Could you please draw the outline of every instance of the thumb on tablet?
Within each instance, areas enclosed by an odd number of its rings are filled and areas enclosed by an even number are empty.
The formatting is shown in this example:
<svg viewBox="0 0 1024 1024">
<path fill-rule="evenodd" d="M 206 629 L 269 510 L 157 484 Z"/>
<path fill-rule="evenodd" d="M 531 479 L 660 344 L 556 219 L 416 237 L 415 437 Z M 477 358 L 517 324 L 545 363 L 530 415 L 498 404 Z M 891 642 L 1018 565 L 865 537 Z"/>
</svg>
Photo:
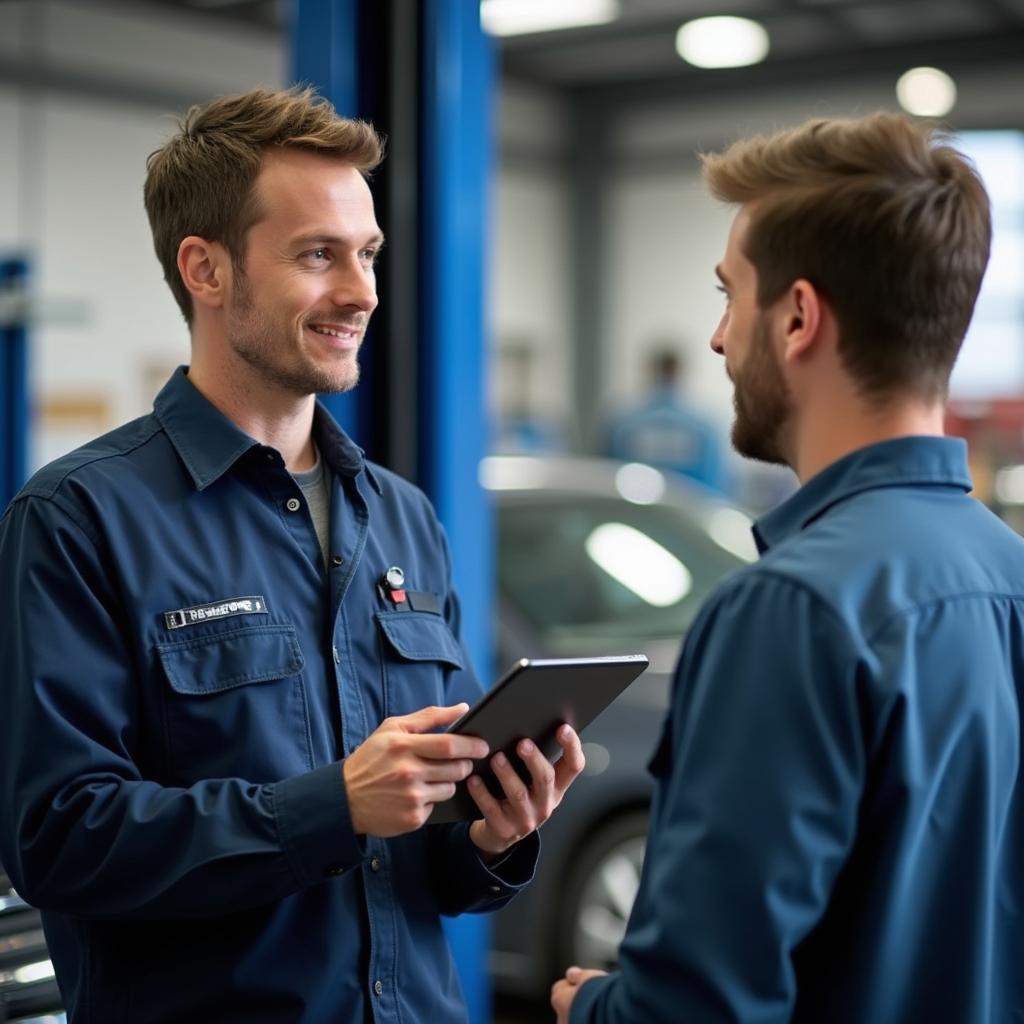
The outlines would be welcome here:
<svg viewBox="0 0 1024 1024">
<path fill-rule="evenodd" d="M 406 731 L 417 733 L 429 732 L 439 728 L 447 727 L 463 716 L 469 708 L 469 704 L 461 703 L 453 706 L 429 706 L 411 714 L 402 717 L 398 720 Z"/>
</svg>

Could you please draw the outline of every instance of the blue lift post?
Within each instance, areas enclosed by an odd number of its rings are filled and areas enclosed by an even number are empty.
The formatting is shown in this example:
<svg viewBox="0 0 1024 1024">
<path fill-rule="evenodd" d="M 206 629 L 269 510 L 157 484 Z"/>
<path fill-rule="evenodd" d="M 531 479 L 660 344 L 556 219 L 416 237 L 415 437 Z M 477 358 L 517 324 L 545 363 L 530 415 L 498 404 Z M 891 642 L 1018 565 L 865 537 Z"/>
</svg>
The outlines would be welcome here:
<svg viewBox="0 0 1024 1024">
<path fill-rule="evenodd" d="M 485 412 L 485 286 L 486 227 L 489 221 L 488 184 L 490 177 L 490 108 L 492 100 L 493 51 L 481 28 L 478 4 L 464 0 L 422 0 L 422 109 L 420 210 L 421 322 L 420 474 L 423 486 L 434 501 L 451 541 L 456 586 L 463 602 L 462 636 L 486 686 L 493 677 L 491 630 L 494 597 L 493 520 L 478 478 L 478 467 L 487 447 L 487 420 Z M 488 918 L 477 915 L 450 921 L 449 934 L 458 962 L 473 1024 L 491 1020 L 491 995 L 486 958 L 490 948 Z"/>
<path fill-rule="evenodd" d="M 309 84 L 332 103 L 339 113 L 352 117 L 359 116 L 358 101 L 358 33 L 357 10 L 360 0 L 297 0 L 293 5 L 293 20 L 291 38 L 291 81 Z M 345 431 L 359 443 L 359 389 L 351 394 L 323 395 L 321 399 Z"/>
<path fill-rule="evenodd" d="M 0 511 L 6 506 L 24 482 L 27 474 L 27 454 L 29 421 L 27 367 L 27 313 L 18 311 L 26 308 L 18 300 L 27 294 L 29 267 L 25 258 L 0 258 L 0 296 L 13 300 L 2 305 L 8 311 L 0 322 L 0 430 Z"/>
<path fill-rule="evenodd" d="M 432 499 L 448 535 L 463 612 L 462 637 L 485 686 L 492 678 L 493 553 L 490 510 L 478 481 L 478 464 L 485 452 L 487 425 L 484 406 L 485 311 L 484 306 L 488 176 L 490 172 L 490 110 L 493 76 L 493 51 L 481 28 L 476 0 L 418 0 L 417 38 L 418 60 L 418 166 L 412 169 L 418 182 L 416 234 L 417 267 L 415 377 L 416 481 Z M 293 42 L 293 80 L 314 84 L 346 116 L 371 116 L 361 105 L 369 90 L 361 89 L 361 77 L 382 73 L 380 68 L 360 66 L 360 33 L 387 0 L 296 0 Z M 492 1013 L 487 957 L 490 946 L 488 919 L 475 914 L 444 921 L 454 953 L 472 1024 L 489 1024 Z M 386 410 L 368 408 L 372 390 L 362 385 L 349 395 L 327 397 L 328 406 L 356 441 L 373 452 Z M 366 344 L 395 344 L 398 339 L 376 337 Z M 382 306 L 402 297 L 382 294 Z M 382 223 L 385 234 L 393 234 L 392 226 Z"/>
</svg>

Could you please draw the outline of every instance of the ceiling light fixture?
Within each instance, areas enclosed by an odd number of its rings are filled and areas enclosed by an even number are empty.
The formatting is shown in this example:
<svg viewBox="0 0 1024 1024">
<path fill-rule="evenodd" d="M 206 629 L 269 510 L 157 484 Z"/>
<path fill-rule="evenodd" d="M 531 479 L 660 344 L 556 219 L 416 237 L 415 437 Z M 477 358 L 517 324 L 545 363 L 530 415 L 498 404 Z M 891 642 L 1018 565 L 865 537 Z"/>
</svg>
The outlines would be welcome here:
<svg viewBox="0 0 1024 1024">
<path fill-rule="evenodd" d="M 676 50 L 684 61 L 701 68 L 724 68 L 748 66 L 762 61 L 768 53 L 770 44 L 768 33 L 761 24 L 750 19 L 731 16 L 711 16 L 688 21 L 679 28 L 676 37 Z"/>
<path fill-rule="evenodd" d="M 619 15 L 619 0 L 482 0 L 480 9 L 481 23 L 485 31 L 492 35 L 508 36 L 558 30 L 609 23 L 617 19 Z"/>
<path fill-rule="evenodd" d="M 948 74 L 934 67 L 921 66 L 908 70 L 899 79 L 896 86 L 896 92 L 899 103 L 910 114 L 925 117 L 941 117 L 948 113 L 956 103 L 957 91 L 955 82 Z"/>
</svg>

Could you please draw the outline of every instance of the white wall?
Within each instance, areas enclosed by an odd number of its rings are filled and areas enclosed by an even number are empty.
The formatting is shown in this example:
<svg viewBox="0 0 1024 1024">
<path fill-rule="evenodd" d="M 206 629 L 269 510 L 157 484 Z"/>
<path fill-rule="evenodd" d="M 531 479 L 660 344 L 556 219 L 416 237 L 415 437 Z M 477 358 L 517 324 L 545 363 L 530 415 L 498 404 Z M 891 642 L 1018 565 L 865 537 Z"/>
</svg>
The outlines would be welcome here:
<svg viewBox="0 0 1024 1024">
<path fill-rule="evenodd" d="M 551 94 L 514 85 L 502 89 L 497 112 L 500 150 L 504 157 L 494 188 L 495 199 L 490 268 L 490 336 L 493 368 L 499 368 L 498 347 L 511 344 L 527 347 L 532 356 L 530 379 L 531 412 L 548 422 L 564 426 L 571 419 L 571 253 L 569 247 L 568 190 L 562 149 L 567 132 L 565 108 Z M 497 408 L 507 404 L 514 381 L 499 381 L 492 375 L 492 401 Z"/>
<path fill-rule="evenodd" d="M 98 398 L 107 401 L 107 427 L 146 411 L 162 372 L 188 359 L 187 332 L 156 260 L 142 202 L 146 158 L 175 128 L 167 111 L 183 108 L 186 95 L 201 98 L 258 85 L 278 86 L 283 80 L 283 57 L 276 42 L 262 32 L 211 31 L 208 20 L 187 19 L 127 4 L 101 5 L 63 0 L 0 3 L 0 59 L 33 62 L 40 85 L 0 88 L 0 251 L 28 251 L 41 314 L 32 334 L 31 388 L 37 406 L 61 398 Z M 95 434 L 100 425 L 95 419 L 44 421 L 36 417 L 31 464 L 39 464 Z M 68 90 L 71 75 L 99 82 L 110 98 L 85 98 Z"/>
</svg>

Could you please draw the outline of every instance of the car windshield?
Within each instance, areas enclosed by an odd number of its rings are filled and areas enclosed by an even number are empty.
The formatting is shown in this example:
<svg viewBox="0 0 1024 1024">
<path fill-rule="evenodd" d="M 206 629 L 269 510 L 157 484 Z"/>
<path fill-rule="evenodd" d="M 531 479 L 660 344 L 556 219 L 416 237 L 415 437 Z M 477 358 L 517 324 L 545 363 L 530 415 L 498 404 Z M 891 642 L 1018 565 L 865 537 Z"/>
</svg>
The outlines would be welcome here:
<svg viewBox="0 0 1024 1024">
<path fill-rule="evenodd" d="M 503 598 L 555 648 L 570 640 L 590 639 L 594 642 L 681 636 L 689 626 L 708 593 L 724 575 L 745 563 L 717 543 L 700 523 L 679 508 L 663 505 L 639 505 L 609 497 L 545 495 L 529 502 L 511 501 L 498 511 L 500 586 Z"/>
</svg>

